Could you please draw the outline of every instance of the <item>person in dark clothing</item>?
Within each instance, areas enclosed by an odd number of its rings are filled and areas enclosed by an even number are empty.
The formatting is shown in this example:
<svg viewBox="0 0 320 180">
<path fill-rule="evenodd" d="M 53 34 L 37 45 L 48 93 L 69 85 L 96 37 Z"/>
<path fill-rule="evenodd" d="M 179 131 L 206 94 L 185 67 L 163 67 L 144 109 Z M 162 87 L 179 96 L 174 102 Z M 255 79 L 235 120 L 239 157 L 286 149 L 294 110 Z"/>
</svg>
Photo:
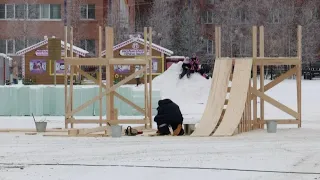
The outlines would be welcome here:
<svg viewBox="0 0 320 180">
<path fill-rule="evenodd" d="M 183 122 L 183 118 L 182 114 L 178 105 L 171 100 L 169 99 L 158 100 L 158 106 L 157 110 L 158 112 L 154 119 L 154 120 L 157 124 L 158 129 L 157 133 L 160 135 L 169 135 L 171 134 L 169 128 L 170 126 L 173 130 L 173 135 L 179 136 L 184 135 L 184 131 L 182 127 Z"/>
<path fill-rule="evenodd" d="M 179 76 L 180 79 L 182 79 L 186 74 L 188 79 L 190 76 L 190 71 L 191 67 L 189 57 L 186 57 L 184 61 L 183 60 L 182 68 L 182 72 Z"/>
</svg>

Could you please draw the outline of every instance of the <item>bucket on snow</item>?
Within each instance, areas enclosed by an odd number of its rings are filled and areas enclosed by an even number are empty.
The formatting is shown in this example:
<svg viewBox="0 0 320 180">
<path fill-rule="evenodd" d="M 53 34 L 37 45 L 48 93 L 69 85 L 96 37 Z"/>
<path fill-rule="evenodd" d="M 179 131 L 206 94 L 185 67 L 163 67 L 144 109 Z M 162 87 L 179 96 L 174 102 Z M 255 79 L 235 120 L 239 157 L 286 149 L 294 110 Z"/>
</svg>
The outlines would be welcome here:
<svg viewBox="0 0 320 180">
<path fill-rule="evenodd" d="M 45 132 L 46 131 L 47 123 L 48 122 L 35 122 L 35 124 L 37 132 Z"/>
<path fill-rule="evenodd" d="M 113 137 L 121 137 L 122 135 L 122 126 L 118 125 L 111 125 L 112 138 Z"/>
<path fill-rule="evenodd" d="M 276 133 L 277 131 L 277 121 L 274 121 L 271 120 L 267 121 L 267 132 L 270 133 Z"/>
</svg>

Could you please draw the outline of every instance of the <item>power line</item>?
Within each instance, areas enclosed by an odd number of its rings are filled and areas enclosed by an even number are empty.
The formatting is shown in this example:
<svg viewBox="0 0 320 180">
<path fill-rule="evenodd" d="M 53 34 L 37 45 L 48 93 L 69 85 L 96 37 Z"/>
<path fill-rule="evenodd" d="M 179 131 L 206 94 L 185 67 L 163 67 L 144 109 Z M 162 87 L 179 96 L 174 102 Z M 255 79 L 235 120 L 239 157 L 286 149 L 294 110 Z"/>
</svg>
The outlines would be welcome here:
<svg viewBox="0 0 320 180">
<path fill-rule="evenodd" d="M 227 171 L 231 171 L 246 172 L 267 173 L 286 174 L 290 174 L 311 175 L 320 175 L 320 172 L 312 172 L 292 171 L 285 171 L 267 170 L 249 169 L 229 168 L 225 168 L 205 167 L 190 167 L 184 166 L 186 167 L 180 166 L 159 166 L 139 165 L 124 165 L 104 164 L 82 164 L 54 163 L 28 163 L 24 164 L 6 163 L 0 163 L 0 165 L 7 166 L 12 166 L 21 168 L 23 166 L 70 166 L 91 167 L 115 167 L 136 168 L 145 168 L 166 169 L 178 169 L 199 170 L 206 170 Z"/>
</svg>

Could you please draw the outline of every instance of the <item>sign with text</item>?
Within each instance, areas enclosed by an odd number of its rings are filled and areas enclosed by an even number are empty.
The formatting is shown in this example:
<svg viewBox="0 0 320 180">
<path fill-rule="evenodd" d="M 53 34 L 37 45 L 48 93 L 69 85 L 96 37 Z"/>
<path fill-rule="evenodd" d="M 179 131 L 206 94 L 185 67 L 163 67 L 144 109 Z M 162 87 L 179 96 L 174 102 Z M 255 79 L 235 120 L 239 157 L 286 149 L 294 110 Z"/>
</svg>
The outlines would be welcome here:
<svg viewBox="0 0 320 180">
<path fill-rule="evenodd" d="M 35 55 L 38 56 L 48 56 L 49 55 L 48 50 L 36 50 Z M 65 53 L 64 50 L 61 50 L 61 56 L 64 56 Z"/>
</svg>

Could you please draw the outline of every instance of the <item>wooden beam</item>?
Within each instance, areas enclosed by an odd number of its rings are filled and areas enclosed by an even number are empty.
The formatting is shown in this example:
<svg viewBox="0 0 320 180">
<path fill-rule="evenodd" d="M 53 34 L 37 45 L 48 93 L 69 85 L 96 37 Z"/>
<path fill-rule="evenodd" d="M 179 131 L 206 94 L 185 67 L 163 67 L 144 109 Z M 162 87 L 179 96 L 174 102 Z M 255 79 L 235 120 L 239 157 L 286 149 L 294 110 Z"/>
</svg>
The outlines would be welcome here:
<svg viewBox="0 0 320 180">
<path fill-rule="evenodd" d="M 143 67 L 143 68 L 127 77 L 115 85 L 113 86 L 108 90 L 97 96 L 81 105 L 77 108 L 70 112 L 69 116 L 71 116 L 85 108 L 92 104 L 96 101 L 113 91 L 115 90 L 122 85 L 128 82 L 136 76 L 142 73 L 146 67 Z"/>
<path fill-rule="evenodd" d="M 296 73 L 297 69 L 297 67 L 295 67 L 291 69 L 285 73 L 279 76 L 275 79 L 264 86 L 264 92 L 265 92 L 271 89 L 280 83 L 284 80 L 288 78 L 294 74 Z M 251 96 L 251 100 L 253 100 L 254 96 Z M 261 91 L 261 88 L 258 90 Z"/>
<path fill-rule="evenodd" d="M 290 108 L 275 100 L 269 96 L 268 96 L 263 93 L 262 93 L 259 91 L 251 87 L 250 90 L 252 93 L 268 102 L 269 103 L 281 110 L 296 118 L 300 117 L 299 116 L 299 114 Z"/>
<path fill-rule="evenodd" d="M 255 26 L 254 25 L 252 31 L 253 35 L 252 42 L 253 46 L 252 44 L 253 52 L 253 59 L 255 58 L 257 58 L 257 27 Z M 257 65 L 254 64 L 255 61 L 253 60 L 253 87 L 256 91 L 257 87 Z M 256 121 L 257 121 L 257 108 L 258 106 L 257 101 L 257 97 L 254 97 L 253 100 L 253 120 Z"/>
<path fill-rule="evenodd" d="M 302 105 L 301 81 L 301 69 L 302 51 L 302 26 L 299 25 L 298 27 L 297 40 L 297 55 L 299 60 L 299 64 L 297 66 L 297 73 L 296 77 L 297 89 L 297 107 L 299 115 L 298 119 L 299 121 L 298 128 L 301 128 L 301 124 L 302 118 L 301 114 L 302 112 Z"/>
<path fill-rule="evenodd" d="M 84 65 L 91 66 L 89 65 L 94 66 L 101 66 L 101 65 L 103 66 L 108 64 L 108 59 L 104 58 L 67 58 L 69 57 L 65 58 L 65 66 L 67 67 L 69 65 L 75 65 L 79 66 Z"/>
<path fill-rule="evenodd" d="M 143 59 L 127 58 L 112 58 L 110 59 L 109 60 L 109 64 L 112 65 L 145 65 L 149 62 Z"/>
<path fill-rule="evenodd" d="M 134 108 L 138 111 L 143 114 L 145 113 L 145 110 L 144 110 L 140 107 L 128 99 L 119 94 L 120 93 L 114 92 L 114 95 L 118 98 Z"/>
<path fill-rule="evenodd" d="M 102 122 L 103 123 L 107 124 L 108 123 L 112 125 L 113 124 L 145 124 L 146 120 L 144 119 L 127 119 L 113 120 L 109 120 L 103 119 Z M 71 121 L 75 124 L 99 124 L 100 122 L 100 120 L 94 119 L 93 120 L 87 119 L 78 119 Z"/>
<path fill-rule="evenodd" d="M 64 91 L 65 107 L 65 127 L 67 130 L 68 126 L 67 120 L 68 116 L 67 118 L 68 110 L 68 71 L 67 73 L 68 68 L 67 67 L 69 66 L 65 66 L 64 71 Z M 64 42 L 65 44 L 64 48 L 65 54 L 64 58 L 68 57 L 67 52 L 68 52 L 67 49 L 67 39 L 68 29 L 66 25 L 64 28 L 64 34 L 65 38 Z"/>
<path fill-rule="evenodd" d="M 113 29 L 110 27 L 106 27 L 105 30 L 105 42 L 106 54 L 106 58 L 109 59 L 114 57 L 113 47 L 114 43 L 114 38 Z M 112 119 L 112 115 L 114 103 L 113 98 L 113 94 L 110 93 L 106 95 L 106 109 L 107 119 Z M 111 86 L 113 86 L 113 73 L 114 65 L 110 65 L 109 62 L 106 66 L 106 88 L 109 89 L 110 89 Z"/>
<path fill-rule="evenodd" d="M 149 48 L 149 52 L 148 59 L 145 60 L 149 60 L 149 93 L 148 95 L 149 99 L 148 104 L 149 102 L 148 106 L 149 104 L 148 111 L 149 111 L 148 114 L 149 121 L 150 127 L 151 130 L 152 128 L 152 123 L 153 125 L 152 120 L 152 57 L 151 59 L 152 53 L 152 47 L 150 44 Z M 152 27 L 149 27 L 149 43 L 152 44 Z"/>
<path fill-rule="evenodd" d="M 264 58 L 264 28 L 265 27 L 261 26 L 259 28 L 259 58 Z M 263 61 L 261 61 L 260 66 L 260 92 L 264 93 L 264 68 L 265 62 Z M 264 120 L 264 101 L 261 97 L 260 99 L 260 119 L 263 120 Z M 262 128 L 264 127 L 259 127 Z"/>
<path fill-rule="evenodd" d="M 276 121 L 278 125 L 279 124 L 299 124 L 299 121 L 294 119 L 267 119 L 263 121 L 261 120 L 260 120 L 257 122 L 252 122 L 252 124 L 265 124 L 269 121 Z"/>
<path fill-rule="evenodd" d="M 259 65 L 263 62 L 266 65 L 298 65 L 299 63 L 299 59 L 295 57 L 255 57 L 257 58 L 253 58 L 253 65 Z"/>
<path fill-rule="evenodd" d="M 84 135 L 94 133 L 105 131 L 108 129 L 108 126 L 99 126 L 101 127 L 89 128 L 79 129 L 78 134 L 80 135 Z"/>
</svg>

